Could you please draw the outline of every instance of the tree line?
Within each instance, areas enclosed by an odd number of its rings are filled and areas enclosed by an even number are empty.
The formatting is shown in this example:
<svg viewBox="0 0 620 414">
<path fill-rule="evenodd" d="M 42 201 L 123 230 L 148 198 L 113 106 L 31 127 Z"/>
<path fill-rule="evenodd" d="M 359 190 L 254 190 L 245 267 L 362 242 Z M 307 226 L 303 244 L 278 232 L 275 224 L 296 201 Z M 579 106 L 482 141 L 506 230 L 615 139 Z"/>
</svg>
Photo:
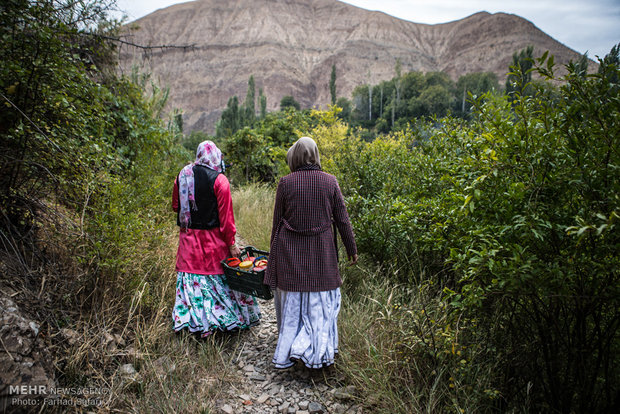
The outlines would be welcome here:
<svg viewBox="0 0 620 414">
<path fill-rule="evenodd" d="M 477 72 L 461 75 L 456 82 L 443 72 L 431 72 L 425 73 L 413 71 L 402 74 L 402 65 L 398 59 L 394 68 L 395 76 L 391 79 L 374 84 L 370 83 L 356 86 L 350 98 L 337 95 L 337 66 L 333 63 L 329 81 L 330 103 L 341 108 L 339 117 L 352 127 L 364 129 L 367 140 L 392 131 L 403 130 L 416 119 L 427 118 L 441 118 L 448 114 L 462 118 L 469 118 L 472 107 L 471 100 L 488 92 L 503 93 L 509 96 L 516 92 L 516 74 L 509 74 L 504 88 L 500 87 L 497 76 L 491 72 Z M 244 127 L 252 127 L 257 120 L 266 118 L 266 96 L 261 88 L 256 100 L 254 75 L 249 77 L 247 93 L 242 103 L 237 96 L 231 97 L 216 126 L 216 138 L 222 138 L 230 136 Z M 533 46 L 528 47 L 513 54 L 512 66 L 521 68 L 522 78 L 517 81 L 526 89 L 517 91 L 527 95 L 532 88 L 531 70 L 533 57 Z M 282 98 L 280 102 L 280 110 L 294 109 L 301 110 L 299 102 L 291 94 Z M 587 55 L 583 55 L 578 64 L 581 72 L 587 67 Z M 255 108 L 257 103 L 261 107 L 258 112 Z"/>
</svg>

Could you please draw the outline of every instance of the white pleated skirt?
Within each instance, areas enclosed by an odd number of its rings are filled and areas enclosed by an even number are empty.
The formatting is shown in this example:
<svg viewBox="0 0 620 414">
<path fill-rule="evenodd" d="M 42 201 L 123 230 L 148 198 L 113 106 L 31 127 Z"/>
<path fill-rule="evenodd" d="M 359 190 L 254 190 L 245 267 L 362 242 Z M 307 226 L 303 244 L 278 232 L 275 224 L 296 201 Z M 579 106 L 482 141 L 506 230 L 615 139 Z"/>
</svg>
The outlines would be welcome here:
<svg viewBox="0 0 620 414">
<path fill-rule="evenodd" d="M 328 291 L 316 292 L 288 292 L 277 289 L 274 296 L 278 330 L 278 340 L 274 356 L 272 361 L 276 368 L 287 368 L 295 364 L 295 360 L 301 360 L 308 368 L 322 368 L 333 364 L 335 355 L 338 351 L 338 338 L 337 319 L 341 304 L 340 288 Z"/>
</svg>

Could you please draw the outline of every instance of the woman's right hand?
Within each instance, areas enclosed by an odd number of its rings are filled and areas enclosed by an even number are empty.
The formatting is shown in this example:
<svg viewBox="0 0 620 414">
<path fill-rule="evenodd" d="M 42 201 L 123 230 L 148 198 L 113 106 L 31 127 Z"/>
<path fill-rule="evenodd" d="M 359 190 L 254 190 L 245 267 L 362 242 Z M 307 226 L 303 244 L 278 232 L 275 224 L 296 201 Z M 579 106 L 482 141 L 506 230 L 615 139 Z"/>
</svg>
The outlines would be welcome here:
<svg viewBox="0 0 620 414">
<path fill-rule="evenodd" d="M 234 244 L 230 246 L 229 247 L 230 256 L 232 257 L 237 257 L 241 255 L 241 251 L 239 247 L 235 244 Z"/>
</svg>

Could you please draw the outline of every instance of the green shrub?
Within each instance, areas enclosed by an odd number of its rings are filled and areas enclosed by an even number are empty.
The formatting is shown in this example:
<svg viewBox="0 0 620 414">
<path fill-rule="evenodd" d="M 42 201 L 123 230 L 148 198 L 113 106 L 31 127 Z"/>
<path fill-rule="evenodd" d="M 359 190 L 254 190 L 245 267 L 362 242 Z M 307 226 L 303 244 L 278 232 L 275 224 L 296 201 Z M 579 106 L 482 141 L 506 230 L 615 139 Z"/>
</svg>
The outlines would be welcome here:
<svg viewBox="0 0 620 414">
<path fill-rule="evenodd" d="M 617 221 L 620 214 L 619 194 L 620 180 L 618 69 L 612 59 L 602 62 L 599 73 L 585 76 L 571 67 L 559 91 L 541 82 L 532 83 L 528 97 L 515 93 L 511 101 L 489 94 L 478 100 L 470 125 L 447 118 L 425 130 L 431 135 L 423 138 L 420 128 L 370 142 L 354 161 L 339 165 L 360 249 L 380 263 L 392 263 L 402 284 L 430 279 L 452 309 L 452 316 L 443 323 L 453 325 L 457 317 L 479 327 L 467 340 L 478 345 L 479 355 L 495 355 L 490 364 L 498 364 L 493 389 L 499 390 L 501 398 L 495 400 L 495 408 L 591 412 L 610 409 L 618 390 L 618 346 L 619 266 Z M 534 66 L 541 74 L 553 78 L 553 63 L 544 56 Z"/>
</svg>

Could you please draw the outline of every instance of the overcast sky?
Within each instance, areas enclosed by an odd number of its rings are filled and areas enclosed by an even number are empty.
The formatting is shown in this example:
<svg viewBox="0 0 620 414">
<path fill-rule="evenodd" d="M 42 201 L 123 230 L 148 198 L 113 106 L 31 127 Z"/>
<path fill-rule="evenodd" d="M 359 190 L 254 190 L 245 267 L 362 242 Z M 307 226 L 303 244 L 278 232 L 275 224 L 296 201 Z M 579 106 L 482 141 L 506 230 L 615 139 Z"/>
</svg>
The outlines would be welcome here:
<svg viewBox="0 0 620 414">
<path fill-rule="evenodd" d="M 620 0 L 467 0 L 346 0 L 345 2 L 365 9 L 381 11 L 396 17 L 418 23 L 436 24 L 460 19 L 480 11 L 513 13 L 527 19 L 546 33 L 567 46 L 581 53 L 588 52 L 589 57 L 606 55 L 615 44 L 620 43 Z M 170 5 L 185 2 L 177 0 L 117 0 L 118 7 L 127 15 L 130 22 L 156 10 Z"/>
</svg>

